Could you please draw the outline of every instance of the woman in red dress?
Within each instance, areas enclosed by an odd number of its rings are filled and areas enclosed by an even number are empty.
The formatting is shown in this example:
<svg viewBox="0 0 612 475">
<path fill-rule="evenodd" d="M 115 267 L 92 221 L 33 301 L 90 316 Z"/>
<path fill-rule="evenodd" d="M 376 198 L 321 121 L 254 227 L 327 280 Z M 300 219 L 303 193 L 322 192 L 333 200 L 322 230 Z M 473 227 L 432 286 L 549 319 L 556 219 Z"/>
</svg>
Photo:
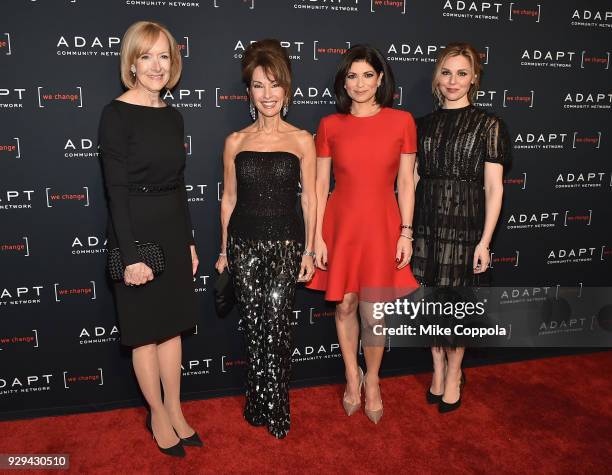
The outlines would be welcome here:
<svg viewBox="0 0 612 475">
<path fill-rule="evenodd" d="M 411 113 L 391 109 L 395 87 L 392 71 L 379 51 L 367 45 L 355 45 L 345 53 L 335 78 L 335 91 L 339 113 L 321 119 L 316 138 L 317 156 L 317 220 L 315 237 L 316 273 L 308 288 L 325 291 L 325 300 L 337 301 L 335 317 L 337 332 L 343 358 L 347 383 L 342 404 L 349 417 L 361 407 L 361 387 L 365 385 L 365 412 L 369 419 L 378 424 L 383 412 L 378 374 L 384 350 L 384 340 L 363 337 L 372 335 L 372 328 L 379 322 L 372 318 L 372 302 L 392 300 L 419 287 L 408 266 L 412 253 L 412 223 L 414 203 L 414 182 L 413 175 L 416 147 L 416 128 Z M 357 317 L 358 307 L 361 319 L 362 343 L 367 370 L 365 375 L 356 361 L 360 329 Z M 336 187 L 328 200 L 332 163 Z M 394 186 L 397 178 L 397 199 Z"/>
</svg>

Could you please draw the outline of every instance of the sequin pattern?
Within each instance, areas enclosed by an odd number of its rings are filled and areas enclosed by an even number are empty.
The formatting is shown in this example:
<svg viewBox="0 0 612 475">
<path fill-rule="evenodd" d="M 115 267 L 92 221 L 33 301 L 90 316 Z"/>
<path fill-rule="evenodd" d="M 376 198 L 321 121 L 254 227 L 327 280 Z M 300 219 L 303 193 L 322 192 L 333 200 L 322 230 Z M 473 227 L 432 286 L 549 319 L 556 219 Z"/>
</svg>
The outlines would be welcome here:
<svg viewBox="0 0 612 475">
<path fill-rule="evenodd" d="M 230 235 L 227 249 L 230 269 L 238 302 L 241 325 L 245 332 L 247 359 L 246 404 L 243 417 L 254 426 L 267 426 L 269 432 L 277 438 L 286 437 L 290 427 L 289 385 L 291 356 L 290 320 L 293 305 L 295 288 L 301 262 L 302 242 L 293 240 L 279 241 L 270 241 L 247 239 Z"/>
</svg>

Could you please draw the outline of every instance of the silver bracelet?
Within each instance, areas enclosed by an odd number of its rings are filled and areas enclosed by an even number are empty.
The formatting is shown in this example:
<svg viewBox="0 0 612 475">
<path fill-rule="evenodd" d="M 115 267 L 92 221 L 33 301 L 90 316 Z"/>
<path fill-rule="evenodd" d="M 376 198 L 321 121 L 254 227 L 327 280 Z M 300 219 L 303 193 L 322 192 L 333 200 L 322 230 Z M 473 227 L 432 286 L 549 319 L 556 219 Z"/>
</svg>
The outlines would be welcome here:
<svg viewBox="0 0 612 475">
<path fill-rule="evenodd" d="M 304 251 L 302 255 L 303 256 L 309 256 L 313 258 L 317 257 L 314 251 Z"/>
<path fill-rule="evenodd" d="M 414 238 L 411 236 L 409 236 L 405 234 L 401 233 L 400 236 L 403 237 L 404 237 L 410 240 L 410 241 L 414 241 Z"/>
<path fill-rule="evenodd" d="M 226 257 L 227 255 L 224 251 L 223 253 L 219 253 L 219 256 L 222 257 Z"/>
</svg>

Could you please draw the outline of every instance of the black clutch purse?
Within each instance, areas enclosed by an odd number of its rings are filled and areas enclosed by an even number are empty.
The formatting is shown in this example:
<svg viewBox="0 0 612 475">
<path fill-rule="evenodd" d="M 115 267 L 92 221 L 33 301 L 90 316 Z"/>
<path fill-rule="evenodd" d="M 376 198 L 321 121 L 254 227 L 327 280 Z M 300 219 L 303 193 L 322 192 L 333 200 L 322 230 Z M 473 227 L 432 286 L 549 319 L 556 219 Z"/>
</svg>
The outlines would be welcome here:
<svg viewBox="0 0 612 475">
<path fill-rule="evenodd" d="M 165 270 L 165 256 L 163 250 L 159 244 L 152 242 L 146 243 L 136 243 L 137 252 L 142 262 L 152 269 L 154 276 L 160 275 Z M 114 281 L 124 281 L 124 276 L 125 268 L 119 248 L 115 248 L 108 251 L 107 263 L 107 267 L 110 278 Z"/>
<path fill-rule="evenodd" d="M 214 284 L 213 289 L 215 307 L 217 315 L 221 318 L 227 317 L 236 303 L 236 299 L 232 279 L 226 267 L 221 274 L 217 278 Z"/>
</svg>

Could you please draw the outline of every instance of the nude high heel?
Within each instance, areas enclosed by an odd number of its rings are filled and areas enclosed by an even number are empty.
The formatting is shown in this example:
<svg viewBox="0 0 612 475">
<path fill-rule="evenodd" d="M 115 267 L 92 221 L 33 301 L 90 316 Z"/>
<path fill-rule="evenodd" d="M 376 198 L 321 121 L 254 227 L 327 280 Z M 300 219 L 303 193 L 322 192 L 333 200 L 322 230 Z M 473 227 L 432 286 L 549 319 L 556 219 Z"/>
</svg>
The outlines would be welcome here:
<svg viewBox="0 0 612 475">
<path fill-rule="evenodd" d="M 381 403 L 381 408 L 376 410 L 368 410 L 366 406 L 365 413 L 368 418 L 375 424 L 378 424 L 383 415 L 382 397 L 380 401 Z M 365 383 L 365 377 L 364 379 L 364 385 Z M 366 404 L 367 406 L 367 398 L 366 400 Z"/>
<path fill-rule="evenodd" d="M 351 416 L 360 409 L 361 405 L 361 400 L 356 404 L 349 403 L 346 399 L 346 389 L 343 397 L 342 404 L 347 416 Z M 364 383 L 364 375 L 363 370 L 359 366 L 359 374 L 360 378 L 359 387 L 359 394 L 361 398 L 362 387 Z"/>
</svg>

